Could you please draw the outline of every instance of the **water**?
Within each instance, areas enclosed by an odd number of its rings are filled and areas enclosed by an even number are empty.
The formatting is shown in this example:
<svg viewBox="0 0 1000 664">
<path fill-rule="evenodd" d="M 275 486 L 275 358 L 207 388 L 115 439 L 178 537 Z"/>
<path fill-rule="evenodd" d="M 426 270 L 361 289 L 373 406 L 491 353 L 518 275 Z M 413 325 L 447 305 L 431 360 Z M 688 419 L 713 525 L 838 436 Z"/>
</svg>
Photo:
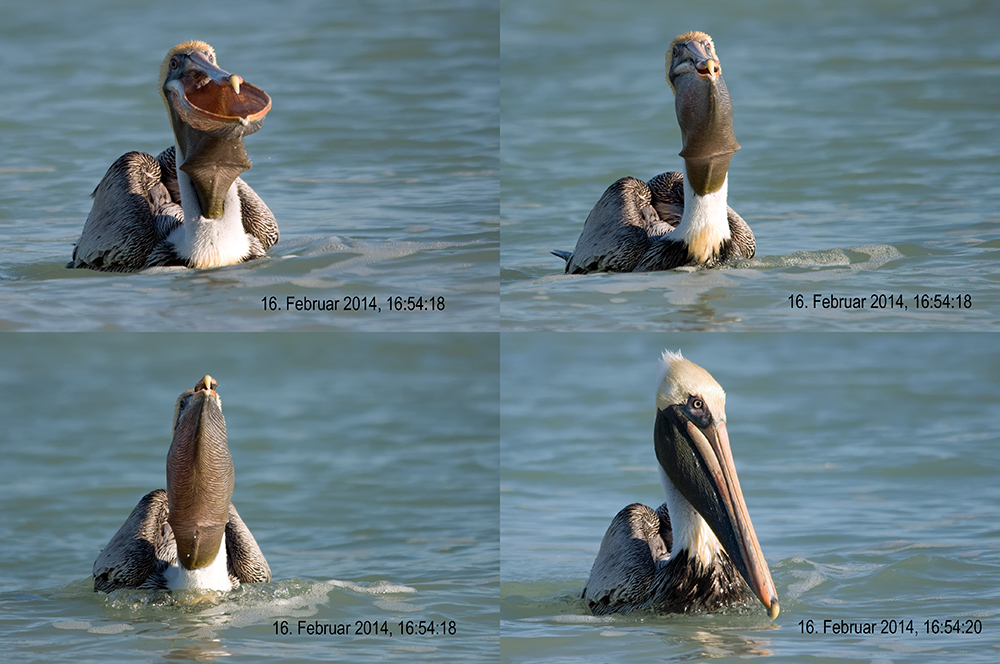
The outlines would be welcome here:
<svg viewBox="0 0 1000 664">
<path fill-rule="evenodd" d="M 1000 320 L 997 293 L 1000 236 L 997 115 L 1000 110 L 1000 43 L 994 33 L 1000 14 L 996 3 L 822 2 L 779 0 L 703 4 L 639 0 L 627 6 L 598 2 L 505 0 L 501 5 L 502 193 L 501 315 L 507 330 L 868 330 L 993 329 Z M 625 174 L 647 179 L 661 172 L 682 169 L 680 136 L 664 71 L 664 54 L 673 36 L 695 28 L 713 35 L 735 108 L 735 133 L 742 146 L 730 165 L 729 202 L 755 230 L 758 256 L 722 271 L 616 275 L 562 276 L 563 261 L 549 254 L 552 249 L 572 250 L 589 212 L 607 186 Z M 788 296 L 819 294 L 869 298 L 869 308 L 852 312 L 790 308 Z M 972 309 L 917 309 L 912 297 L 927 293 L 970 294 Z M 907 309 L 870 309 L 871 295 L 900 295 Z"/>
<path fill-rule="evenodd" d="M 428 335 L 325 335 L 8 335 L 0 349 L 0 384 L 4 423 L 0 443 L 0 639 L 7 661 L 83 662 L 88 661 L 212 660 L 232 655 L 235 661 L 488 661 L 497 655 L 499 547 L 497 500 L 498 346 L 495 335 Z M 162 486 L 175 397 L 207 372 L 218 380 L 237 479 L 233 500 L 270 563 L 273 579 L 199 605 L 189 597 L 130 590 L 94 594 L 90 575 L 94 559 L 145 493 Z M 386 621 L 394 636 L 318 636 L 298 633 L 299 620 L 329 624 Z M 455 635 L 401 635 L 397 624 L 413 620 L 455 621 Z M 276 634 L 275 622 L 288 621 L 290 634 Z"/>
<path fill-rule="evenodd" d="M 6 6 L 0 16 L 0 572 L 0 647 L 9 661 L 267 661 L 644 662 L 765 657 L 778 661 L 993 662 L 1000 656 L 997 454 L 1000 201 L 1000 47 L 997 3 L 775 0 L 718 3 L 491 0 L 235 3 L 47 0 Z M 610 518 L 629 501 L 662 501 L 650 437 L 657 359 L 663 348 L 680 348 L 726 387 L 734 453 L 751 514 L 780 595 L 782 612 L 773 624 L 761 612 L 591 617 L 578 598 Z M 276 213 L 282 238 L 262 261 L 211 270 L 160 269 L 126 276 L 64 269 L 90 209 L 89 195 L 114 159 L 130 149 L 158 153 L 172 140 L 154 77 L 168 48 L 192 37 L 215 45 L 221 65 L 267 91 L 275 103 L 261 131 L 246 140 L 253 167 L 244 177 Z M 731 164 L 730 203 L 755 229 L 759 255 L 719 270 L 566 277 L 552 249 L 572 250 L 589 210 L 614 179 L 681 169 L 680 138 L 662 65 L 672 37 L 693 28 L 713 34 L 735 104 L 738 151 Z M 180 593 L 92 593 L 92 562 L 144 492 L 162 486 L 172 404 L 206 372 L 219 379 L 237 476 L 235 501 L 268 558 L 275 579 L 205 601 Z M 912 621 L 913 631 L 868 635 L 823 634 L 824 622 L 869 623 Z M 300 635 L 304 626 L 384 623 L 395 635 Z M 926 634 L 925 620 L 982 621 L 979 634 Z M 435 620 L 455 623 L 455 634 L 400 634 L 399 621 Z M 289 298 L 341 301 L 337 312 L 287 310 Z M 815 297 L 865 298 L 864 309 L 814 306 Z M 389 311 L 392 303 L 422 296 L 424 310 Z"/>
<path fill-rule="evenodd" d="M 344 4 L 318 1 L 214 3 L 183 1 L 140 5 L 109 0 L 83 5 L 66 0 L 6 6 L 0 25 L 0 182 L 0 329 L 80 331 L 188 329 L 193 319 L 209 330 L 491 330 L 496 328 L 499 238 L 497 9 L 490 0 L 455 0 L 401 4 L 387 0 Z M 156 87 L 159 64 L 170 46 L 193 37 L 214 45 L 220 64 L 270 93 L 274 104 L 261 130 L 245 141 L 254 167 L 244 175 L 278 219 L 282 239 L 263 261 L 205 271 L 157 271 L 148 275 L 112 275 L 64 269 L 90 209 L 90 195 L 112 162 L 129 149 L 157 153 L 173 142 L 168 120 Z M 331 314 L 283 310 L 288 296 L 318 299 L 368 296 L 381 308 Z M 386 297 L 444 297 L 445 310 L 389 312 Z M 280 310 L 265 310 L 265 297 L 278 297 Z"/>
<path fill-rule="evenodd" d="M 758 656 L 777 662 L 844 661 L 885 662 L 995 662 L 1000 608 L 1000 556 L 997 549 L 1000 457 L 995 440 L 1000 407 L 1000 349 L 995 335 L 797 334 L 776 335 L 606 334 L 507 334 L 501 341 L 501 653 L 508 662 L 741 660 Z M 653 398 L 657 386 L 659 354 L 665 348 L 677 350 L 712 373 L 727 392 L 728 426 L 733 454 L 749 511 L 780 598 L 781 615 L 771 624 L 761 607 L 745 614 L 592 616 L 579 598 L 604 533 L 616 511 L 634 501 L 657 507 L 663 500 L 652 442 Z M 823 635 L 824 621 L 875 622 L 912 619 L 915 634 Z M 981 621 L 981 634 L 924 634 L 924 620 Z M 817 633 L 804 633 L 798 623 L 811 620 Z"/>
</svg>

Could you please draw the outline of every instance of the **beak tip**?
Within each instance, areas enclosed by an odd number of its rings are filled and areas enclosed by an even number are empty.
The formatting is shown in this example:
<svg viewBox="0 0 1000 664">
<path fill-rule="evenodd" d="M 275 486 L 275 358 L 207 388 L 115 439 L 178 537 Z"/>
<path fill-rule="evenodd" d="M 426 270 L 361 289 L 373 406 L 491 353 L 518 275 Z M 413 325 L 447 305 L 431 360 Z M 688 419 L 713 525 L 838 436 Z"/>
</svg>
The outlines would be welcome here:
<svg viewBox="0 0 1000 664">
<path fill-rule="evenodd" d="M 721 68 L 720 63 L 716 60 L 710 59 L 699 63 L 696 68 L 699 74 L 704 78 L 706 78 L 711 81 L 715 81 L 721 74 Z"/>
<path fill-rule="evenodd" d="M 779 604 L 776 598 L 773 598 L 769 608 L 769 616 L 772 621 L 776 619 L 779 614 L 780 610 Z"/>
</svg>

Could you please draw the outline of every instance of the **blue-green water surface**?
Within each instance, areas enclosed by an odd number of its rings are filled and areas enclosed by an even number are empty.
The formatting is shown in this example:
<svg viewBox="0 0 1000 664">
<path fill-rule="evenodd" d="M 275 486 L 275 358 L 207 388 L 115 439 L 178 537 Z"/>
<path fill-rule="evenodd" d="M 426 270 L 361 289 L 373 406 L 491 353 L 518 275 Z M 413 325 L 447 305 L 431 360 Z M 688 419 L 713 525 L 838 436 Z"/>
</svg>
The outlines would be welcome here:
<svg viewBox="0 0 1000 664">
<path fill-rule="evenodd" d="M 504 334 L 501 359 L 501 653 L 504 662 L 641 662 L 766 659 L 771 662 L 993 662 L 1000 653 L 1000 532 L 1000 452 L 995 442 L 1000 411 L 1000 349 L 995 335 L 792 334 L 788 335 L 582 334 Z M 674 349 L 709 371 L 727 392 L 726 412 L 733 457 L 750 514 L 780 598 L 781 613 L 772 624 L 761 607 L 744 613 L 592 616 L 580 597 L 605 531 L 617 511 L 635 501 L 656 507 L 663 502 L 652 438 L 660 352 Z M 874 635 L 844 635 L 831 632 L 839 624 L 876 624 Z M 942 633 L 945 620 L 956 620 L 971 633 Z M 914 632 L 880 632 L 901 618 Z M 936 620 L 939 633 L 926 633 L 924 622 Z"/>
<path fill-rule="evenodd" d="M 139 3 L 105 0 L 83 3 L 56 0 L 5 5 L 0 20 L 0 323 L 0 330 L 184 330 L 196 319 L 203 330 L 495 330 L 498 314 L 498 12 L 492 0 L 326 2 L 321 0 Z M 243 176 L 275 213 L 282 237 L 263 260 L 211 270 L 154 270 L 152 274 L 120 275 L 64 269 L 90 210 L 90 195 L 114 160 L 131 149 L 157 154 L 174 141 L 157 85 L 158 68 L 169 48 L 191 38 L 213 45 L 221 66 L 270 93 L 273 104 L 261 130 L 245 141 L 254 167 Z M 342 300 L 348 296 L 372 298 L 379 308 L 334 312 L 286 310 L 287 297 Z M 444 297 L 445 308 L 391 311 L 387 297 Z M 275 296 L 278 309 L 264 307 Z"/>
<path fill-rule="evenodd" d="M 5 661 L 87 662 L 210 661 L 489 661 L 497 657 L 499 546 L 497 494 L 498 346 L 496 335 L 342 335 L 9 335 L 0 349 L 0 389 L 3 425 L 0 437 L 0 639 Z M 200 602 L 184 593 L 120 590 L 109 595 L 92 592 L 92 562 L 145 492 L 165 486 L 165 461 L 176 397 L 207 373 L 218 380 L 237 481 L 233 501 L 270 563 L 273 579 Z M 298 631 L 300 622 L 351 626 L 349 635 L 317 635 Z M 420 620 L 438 622 L 437 634 L 401 634 L 398 622 L 418 628 Z M 393 636 L 357 634 L 357 622 L 385 624 Z M 454 633 L 441 633 L 439 622 L 454 623 Z"/>
<path fill-rule="evenodd" d="M 501 5 L 502 201 L 501 299 L 505 330 L 870 330 L 987 329 L 1000 323 L 1000 214 L 1000 130 L 1000 44 L 994 27 L 1000 23 L 1000 5 L 989 2 L 823 2 L 804 0 L 700 3 L 652 0 L 631 2 L 504 0 Z M 589 212 L 608 185 L 626 174 L 646 180 L 661 172 L 682 170 L 681 143 L 671 91 L 665 80 L 664 55 L 675 35 L 692 30 L 707 31 L 714 39 L 735 110 L 735 134 L 742 147 L 733 157 L 729 175 L 729 204 L 746 219 L 756 235 L 757 255 L 723 270 L 564 277 L 562 261 L 549 250 L 572 250 Z M 869 298 L 863 310 L 790 308 L 789 296 L 818 294 Z M 970 295 L 971 308 L 918 308 L 922 294 Z M 904 307 L 872 308 L 872 294 L 899 296 Z"/>
</svg>

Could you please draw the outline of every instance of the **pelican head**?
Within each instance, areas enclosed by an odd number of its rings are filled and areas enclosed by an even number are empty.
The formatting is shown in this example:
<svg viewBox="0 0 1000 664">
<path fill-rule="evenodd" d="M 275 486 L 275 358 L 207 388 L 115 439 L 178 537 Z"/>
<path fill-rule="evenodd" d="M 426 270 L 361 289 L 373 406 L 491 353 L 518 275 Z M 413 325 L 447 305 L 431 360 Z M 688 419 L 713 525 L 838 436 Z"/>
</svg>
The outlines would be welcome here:
<svg viewBox="0 0 1000 664">
<path fill-rule="evenodd" d="M 230 521 L 229 509 L 234 486 L 234 468 L 227 444 L 225 420 L 222 413 L 220 398 L 216 391 L 217 381 L 206 375 L 194 388 L 181 394 L 176 403 L 172 443 L 168 452 L 166 469 L 168 504 L 168 522 L 175 536 L 179 563 L 189 570 L 205 567 L 214 561 L 222 543 L 226 525 Z"/>
<path fill-rule="evenodd" d="M 244 137 L 259 130 L 271 106 L 270 97 L 262 90 L 246 82 L 239 76 L 218 68 L 214 49 L 205 42 L 189 41 L 172 47 L 160 67 L 159 87 L 174 130 L 178 167 L 191 178 L 196 190 L 203 216 L 214 219 L 222 216 L 224 197 L 237 176 L 251 166 L 242 143 Z"/>
<path fill-rule="evenodd" d="M 778 615 L 779 606 L 775 587 L 750 520 L 732 458 L 726 424 L 725 392 L 709 373 L 680 355 L 667 352 L 663 356 L 665 373 L 657 393 L 657 411 L 654 432 L 656 455 L 662 470 L 672 524 L 675 550 L 687 550 L 694 564 L 708 565 L 719 561 L 705 559 L 715 556 L 720 546 L 773 619 Z"/>
<path fill-rule="evenodd" d="M 674 38 L 666 57 L 667 79 L 675 96 L 675 108 L 682 135 L 683 148 L 679 155 L 685 159 L 687 179 L 697 194 L 705 195 L 719 190 L 724 183 L 732 156 L 740 147 L 733 134 L 733 111 L 732 102 L 721 72 L 721 66 L 711 37 L 703 32 L 689 32 Z"/>
</svg>

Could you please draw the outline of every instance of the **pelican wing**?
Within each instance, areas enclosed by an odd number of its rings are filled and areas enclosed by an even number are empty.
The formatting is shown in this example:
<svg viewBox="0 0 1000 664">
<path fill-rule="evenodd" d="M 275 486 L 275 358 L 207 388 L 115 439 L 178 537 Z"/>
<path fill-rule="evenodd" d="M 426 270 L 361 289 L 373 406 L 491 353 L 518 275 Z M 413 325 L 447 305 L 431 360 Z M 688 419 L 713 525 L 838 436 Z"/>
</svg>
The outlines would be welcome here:
<svg viewBox="0 0 1000 664">
<path fill-rule="evenodd" d="M 753 258 L 755 254 L 755 238 L 753 233 L 748 224 L 744 221 L 742 217 L 731 208 L 727 206 L 728 214 L 728 219 L 732 240 L 732 253 L 729 257 L 744 258 Z"/>
<path fill-rule="evenodd" d="M 163 571 L 177 560 L 177 550 L 172 529 L 167 522 L 168 500 L 165 489 L 152 491 L 142 498 L 123 525 L 97 557 L 93 569 L 95 591 L 110 592 L 122 588 L 166 588 Z M 242 583 L 268 582 L 271 578 L 269 566 L 253 536 L 240 517 L 234 506 L 230 503 L 229 518 L 225 531 L 229 575 Z"/>
<path fill-rule="evenodd" d="M 683 176 L 679 173 L 671 172 L 658 175 L 647 183 L 632 177 L 621 178 L 608 188 L 591 211 L 574 251 L 567 262 L 566 273 L 580 274 L 598 271 L 630 272 L 636 269 L 655 240 L 670 233 L 679 223 L 683 213 Z"/>
<path fill-rule="evenodd" d="M 161 175 L 160 180 L 168 192 L 173 203 L 181 206 L 181 198 L 179 185 L 177 177 L 175 146 L 170 146 L 161 152 L 156 158 L 161 168 Z"/>
<path fill-rule="evenodd" d="M 582 597 L 595 615 L 602 615 L 633 610 L 648 604 L 653 597 L 653 586 L 669 558 L 673 538 L 665 503 L 656 511 L 644 505 L 636 503 L 624 508 L 615 516 L 604 537 Z"/>
<path fill-rule="evenodd" d="M 251 259 L 264 255 L 265 251 L 276 243 L 279 237 L 279 232 L 275 217 L 263 201 L 245 181 L 238 177 L 235 182 L 240 201 L 243 227 L 251 242 Z"/>
<path fill-rule="evenodd" d="M 93 569 L 95 591 L 111 592 L 116 589 L 142 587 L 149 579 L 162 578 L 160 574 L 171 558 L 176 559 L 176 548 L 173 543 L 173 536 L 167 523 L 168 503 L 166 491 L 160 488 L 144 496 L 133 510 L 125 522 L 97 557 Z"/>
<path fill-rule="evenodd" d="M 679 172 L 665 172 L 654 177 L 647 183 L 650 190 L 651 204 L 656 212 L 659 223 L 651 225 L 648 230 L 651 237 L 661 237 L 668 234 L 678 226 L 683 216 L 684 206 L 684 197 L 683 174 Z"/>
<path fill-rule="evenodd" d="M 235 507 L 230 502 L 229 513 L 229 521 L 226 526 L 225 533 L 226 550 L 229 574 L 241 583 L 269 582 L 271 578 L 269 566 L 253 536 L 240 517 Z"/>
<path fill-rule="evenodd" d="M 113 163 L 93 194 L 94 202 L 81 236 L 75 247 L 69 267 L 94 269 L 105 271 L 135 271 L 145 267 L 149 255 L 171 230 L 183 221 L 183 213 L 162 181 L 163 170 L 160 161 L 147 153 L 130 151 Z"/>
<path fill-rule="evenodd" d="M 650 205 L 651 199 L 648 185 L 640 180 L 630 177 L 624 177 L 612 184 L 603 194 L 586 219 L 583 230 L 565 269 L 567 274 L 584 274 L 601 271 L 620 272 L 630 272 L 641 258 L 649 244 L 647 227 L 656 214 L 655 209 Z"/>
</svg>

